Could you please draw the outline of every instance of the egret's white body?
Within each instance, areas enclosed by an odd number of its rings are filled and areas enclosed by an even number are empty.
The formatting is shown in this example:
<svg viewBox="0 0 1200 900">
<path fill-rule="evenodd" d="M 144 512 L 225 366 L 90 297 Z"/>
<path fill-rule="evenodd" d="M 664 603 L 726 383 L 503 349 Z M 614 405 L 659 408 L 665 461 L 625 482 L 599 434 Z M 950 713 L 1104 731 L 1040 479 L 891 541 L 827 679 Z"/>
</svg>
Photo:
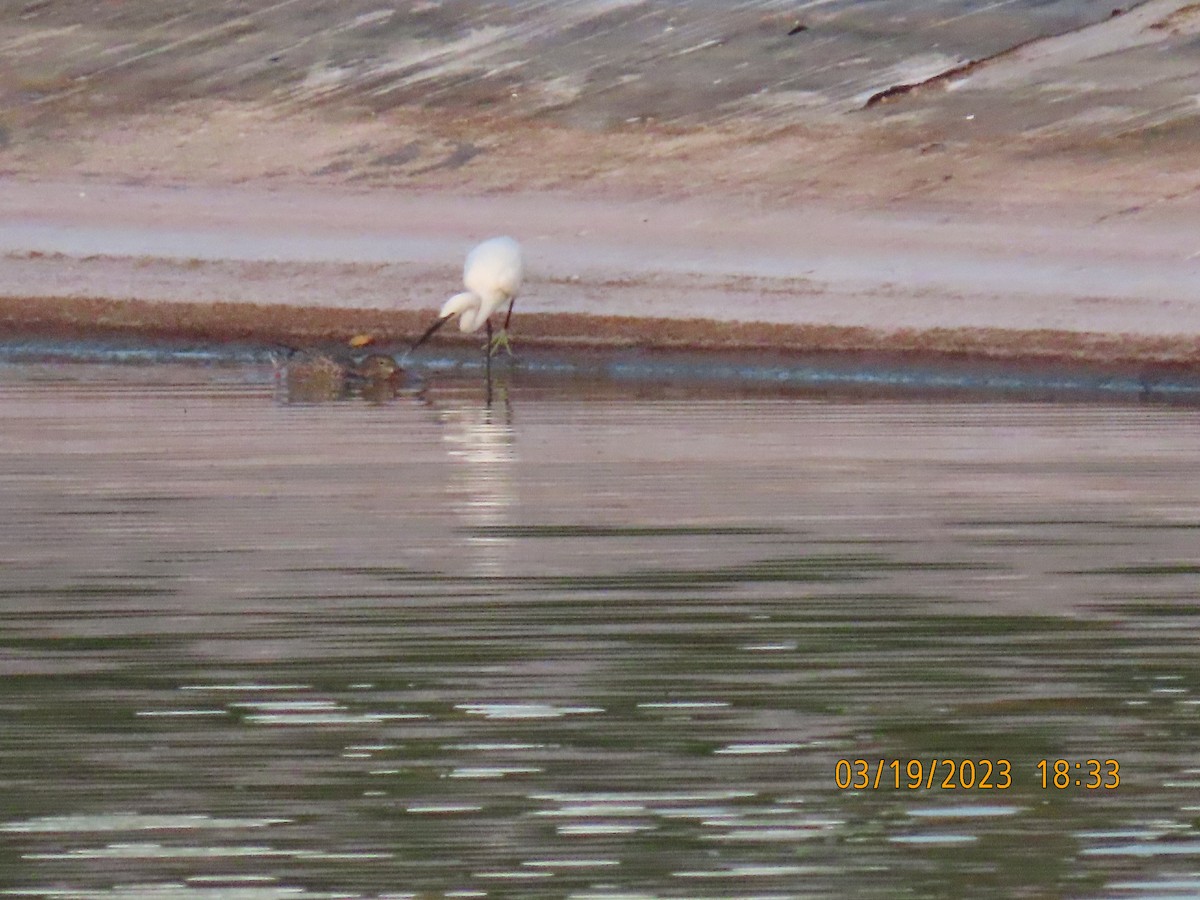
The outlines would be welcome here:
<svg viewBox="0 0 1200 900">
<path fill-rule="evenodd" d="M 523 277 L 523 266 L 521 250 L 517 241 L 507 236 L 486 240 L 470 251 L 465 262 L 463 280 L 466 291 L 456 294 L 444 303 L 436 320 L 413 345 L 410 352 L 417 349 L 450 319 L 458 317 L 461 332 L 473 332 L 486 325 L 488 341 L 485 349 L 490 383 L 490 359 L 499 347 L 511 353 L 507 332 L 515 298 Z M 509 305 L 500 333 L 493 340 L 492 314 L 507 301 Z"/>
<path fill-rule="evenodd" d="M 520 246 L 515 239 L 505 236 L 489 239 L 479 244 L 468 254 L 464 266 L 463 283 L 467 290 L 448 299 L 441 308 L 439 318 L 446 319 L 457 316 L 460 330 L 465 333 L 475 332 L 484 325 L 498 308 L 515 298 L 523 279 L 523 264 Z"/>
</svg>

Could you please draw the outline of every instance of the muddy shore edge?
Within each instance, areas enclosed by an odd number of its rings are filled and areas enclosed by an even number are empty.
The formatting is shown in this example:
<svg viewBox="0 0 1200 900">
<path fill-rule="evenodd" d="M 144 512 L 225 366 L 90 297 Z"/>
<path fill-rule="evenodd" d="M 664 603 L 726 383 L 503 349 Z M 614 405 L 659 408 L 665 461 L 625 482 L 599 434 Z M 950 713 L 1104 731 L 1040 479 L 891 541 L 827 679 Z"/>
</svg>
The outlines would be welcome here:
<svg viewBox="0 0 1200 900">
<path fill-rule="evenodd" d="M 583 357 L 622 351 L 686 353 L 696 358 L 797 360 L 817 355 L 925 366 L 982 364 L 1016 370 L 1050 369 L 1115 375 L 1200 377 L 1200 337 L 1107 334 L 1049 330 L 970 329 L 882 330 L 829 326 L 542 313 L 521 315 L 513 337 L 521 347 Z M 32 341 L 56 343 L 126 341 L 166 346 L 342 347 L 354 335 L 370 335 L 379 350 L 401 356 L 429 322 L 434 310 L 392 310 L 262 305 L 243 303 L 177 303 L 81 297 L 0 297 L 0 335 L 11 344 Z M 437 342 L 458 352 L 479 344 L 479 337 L 446 330 Z"/>
</svg>

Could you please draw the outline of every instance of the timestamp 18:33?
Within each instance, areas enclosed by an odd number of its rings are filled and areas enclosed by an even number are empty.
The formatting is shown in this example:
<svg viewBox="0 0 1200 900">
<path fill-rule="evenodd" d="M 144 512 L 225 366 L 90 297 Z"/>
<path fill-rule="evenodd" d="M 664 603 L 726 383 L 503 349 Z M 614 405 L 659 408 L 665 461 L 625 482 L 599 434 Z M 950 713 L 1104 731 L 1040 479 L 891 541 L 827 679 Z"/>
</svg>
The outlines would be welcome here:
<svg viewBox="0 0 1200 900">
<path fill-rule="evenodd" d="M 843 790 L 907 789 L 1006 790 L 1014 786 L 1011 761 L 1006 759 L 935 758 L 927 759 L 858 759 L 837 759 L 834 773 L 836 786 Z M 1034 767 L 1033 786 L 1045 789 L 1064 789 L 1076 787 L 1092 790 L 1113 790 L 1120 786 L 1120 766 L 1116 759 L 1089 758 L 1084 760 L 1039 759 Z"/>
</svg>

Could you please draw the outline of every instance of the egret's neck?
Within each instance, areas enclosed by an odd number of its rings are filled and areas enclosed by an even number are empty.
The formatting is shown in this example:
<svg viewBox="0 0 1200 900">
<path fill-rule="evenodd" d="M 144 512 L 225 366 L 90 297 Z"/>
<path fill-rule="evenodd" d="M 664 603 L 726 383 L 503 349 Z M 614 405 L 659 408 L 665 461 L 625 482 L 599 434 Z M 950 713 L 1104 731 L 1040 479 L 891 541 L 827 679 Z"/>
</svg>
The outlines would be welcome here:
<svg viewBox="0 0 1200 900">
<path fill-rule="evenodd" d="M 471 332 L 477 329 L 482 325 L 485 318 L 482 314 L 482 302 L 480 297 L 473 292 L 468 291 L 454 295 L 443 304 L 440 313 L 440 317 L 458 316 L 460 330 L 464 332 Z"/>
</svg>

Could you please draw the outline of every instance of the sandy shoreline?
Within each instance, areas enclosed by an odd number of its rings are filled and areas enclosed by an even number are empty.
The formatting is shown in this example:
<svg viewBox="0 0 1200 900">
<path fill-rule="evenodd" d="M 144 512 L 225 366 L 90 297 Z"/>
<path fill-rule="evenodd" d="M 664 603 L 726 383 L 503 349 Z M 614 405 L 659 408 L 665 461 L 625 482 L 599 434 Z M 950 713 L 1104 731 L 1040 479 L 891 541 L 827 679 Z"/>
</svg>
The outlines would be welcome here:
<svg viewBox="0 0 1200 900">
<path fill-rule="evenodd" d="M 82 181 L 3 180 L 6 203 L 0 214 L 0 320 L 9 333 L 124 332 L 209 339 L 332 340 L 367 329 L 386 342 L 404 343 L 457 286 L 463 252 L 476 240 L 501 231 L 519 235 L 526 248 L 530 276 L 519 302 L 515 332 L 523 342 L 559 346 L 632 346 L 727 350 L 877 350 L 1103 362 L 1151 360 L 1190 364 L 1200 360 L 1200 302 L 1195 239 L 1173 214 L 1096 223 L 1093 209 L 1058 206 L 1038 217 L 994 216 L 973 208 L 848 209 L 813 203 L 768 210 L 696 198 L 678 201 L 600 200 L 543 193 L 467 196 L 438 192 L 360 191 L 301 185 L 288 187 L 124 186 Z"/>
</svg>

